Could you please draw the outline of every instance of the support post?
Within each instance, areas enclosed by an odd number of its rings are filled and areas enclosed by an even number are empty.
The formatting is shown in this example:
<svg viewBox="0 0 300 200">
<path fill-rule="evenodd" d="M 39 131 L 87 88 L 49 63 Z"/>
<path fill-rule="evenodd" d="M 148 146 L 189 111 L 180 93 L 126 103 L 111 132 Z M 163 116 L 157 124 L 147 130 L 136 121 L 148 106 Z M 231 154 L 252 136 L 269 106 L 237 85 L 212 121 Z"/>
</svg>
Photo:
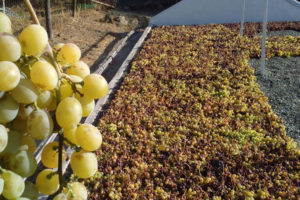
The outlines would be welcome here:
<svg viewBox="0 0 300 200">
<path fill-rule="evenodd" d="M 245 13 L 246 0 L 243 0 L 242 14 L 241 19 L 241 26 L 240 35 L 243 36 L 244 27 Z"/>
<path fill-rule="evenodd" d="M 5 15 L 6 11 L 5 4 L 5 0 L 2 0 L 3 6 L 3 12 Z"/>
<path fill-rule="evenodd" d="M 52 28 L 51 15 L 51 11 L 50 0 L 45 0 L 44 5 L 45 5 L 46 21 L 46 25 L 49 39 L 52 39 Z"/>
<path fill-rule="evenodd" d="M 268 0 L 264 0 L 264 8 L 263 25 L 263 31 L 262 42 L 261 59 L 261 69 L 260 73 L 263 77 L 264 76 L 265 66 L 265 50 L 266 34 L 267 23 L 268 9 Z"/>
<path fill-rule="evenodd" d="M 77 0 L 73 0 L 73 17 L 75 17 L 77 8 Z"/>
</svg>

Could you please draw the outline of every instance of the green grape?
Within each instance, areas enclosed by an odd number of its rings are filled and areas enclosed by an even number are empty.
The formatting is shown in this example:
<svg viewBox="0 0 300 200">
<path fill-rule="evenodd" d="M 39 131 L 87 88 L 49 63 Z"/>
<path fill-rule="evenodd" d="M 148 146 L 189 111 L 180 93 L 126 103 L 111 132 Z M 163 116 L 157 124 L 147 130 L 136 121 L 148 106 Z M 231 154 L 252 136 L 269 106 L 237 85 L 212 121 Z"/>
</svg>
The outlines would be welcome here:
<svg viewBox="0 0 300 200">
<path fill-rule="evenodd" d="M 77 126 L 77 125 L 80 121 L 82 117 L 82 108 L 80 103 L 76 98 L 72 97 L 67 97 L 61 101 L 57 107 L 56 112 L 56 118 L 57 122 L 62 128 L 67 129 Z"/>
<path fill-rule="evenodd" d="M 6 147 L 1 153 L 1 155 L 8 155 L 8 156 L 12 154 L 14 154 L 19 150 L 21 138 L 21 134 L 19 132 L 15 131 L 9 131 L 8 134 L 8 141 Z"/>
<path fill-rule="evenodd" d="M 83 183 L 77 182 L 73 182 L 72 184 L 71 182 L 71 186 L 70 188 L 72 192 L 71 194 L 71 191 L 68 195 L 68 199 L 72 200 L 73 199 L 78 199 L 87 200 L 88 196 L 88 193 L 86 188 Z"/>
<path fill-rule="evenodd" d="M 13 62 L 7 61 L 0 61 L 0 78 L 1 76 L 0 83 L 0 91 L 9 91 L 13 89 L 19 84 L 20 78 L 20 73 L 19 69 Z"/>
<path fill-rule="evenodd" d="M 94 126 L 90 124 L 81 124 L 76 130 L 76 134 L 77 140 L 80 146 L 86 151 L 94 151 L 98 149 L 101 146 L 102 142 L 102 136 L 98 129 Z"/>
<path fill-rule="evenodd" d="M 39 108 L 48 108 L 46 107 L 50 106 L 51 103 L 54 98 L 56 100 L 51 92 L 52 91 L 44 90 L 46 91 L 42 91 L 39 95 L 37 99 L 37 104 Z"/>
<path fill-rule="evenodd" d="M 11 92 L 11 96 L 19 103 L 28 104 L 32 103 L 37 100 L 38 96 L 38 91 L 34 84 L 29 80 L 27 79 L 21 79 L 17 87 L 12 90 Z"/>
<path fill-rule="evenodd" d="M 2 194 L 4 187 L 4 179 L 0 178 L 0 196 Z"/>
<path fill-rule="evenodd" d="M 67 43 L 62 46 L 57 56 L 57 60 L 64 65 L 67 64 L 73 64 L 79 60 L 81 56 L 81 52 L 78 46 L 72 43 Z"/>
<path fill-rule="evenodd" d="M 81 103 L 82 109 L 82 115 L 83 117 L 87 117 L 94 109 L 95 107 L 95 103 L 94 99 L 86 96 L 82 96 L 82 97 L 78 94 L 75 95 L 75 96 L 77 100 Z"/>
<path fill-rule="evenodd" d="M 74 144 L 78 146 L 79 146 L 76 135 L 76 131 L 77 127 L 73 127 L 69 129 L 64 129 L 64 137 Z M 69 143 L 65 143 L 68 145 L 69 145 Z"/>
<path fill-rule="evenodd" d="M 25 184 L 23 178 L 17 174 L 11 171 L 4 171 L 1 175 L 5 183 L 4 186 L 2 195 L 6 198 L 8 199 L 19 198 L 22 194 L 23 193 L 25 188 Z"/>
<path fill-rule="evenodd" d="M 59 146 L 58 142 L 50 142 L 52 143 L 48 143 L 44 148 L 41 155 L 41 160 L 44 166 L 48 168 L 57 168 L 58 166 L 58 146 Z M 64 147 L 63 149 L 62 160 L 64 161 L 66 156 Z"/>
<path fill-rule="evenodd" d="M 71 157 L 71 167 L 73 171 L 74 174 L 80 178 L 89 178 L 93 176 L 97 171 L 98 169 L 98 165 L 97 158 L 95 154 L 90 152 L 81 151 L 79 152 L 74 152 Z"/>
<path fill-rule="evenodd" d="M 31 106 L 20 104 L 19 113 L 18 111 L 18 116 L 22 119 L 27 119 L 29 115 L 30 115 L 33 110 L 33 107 Z"/>
<path fill-rule="evenodd" d="M 25 134 L 27 131 L 27 120 L 25 119 L 20 118 L 22 117 L 17 116 L 13 121 L 13 125 L 12 129 L 17 131 L 23 134 Z"/>
<path fill-rule="evenodd" d="M 39 193 L 36 188 L 36 187 L 32 182 L 26 181 L 25 184 L 25 189 L 23 195 L 22 193 L 22 197 L 25 197 L 31 200 L 38 200 L 39 194 Z"/>
<path fill-rule="evenodd" d="M 87 76 L 86 76 L 83 81 L 84 81 L 84 85 L 82 89 L 84 94 L 85 95 L 91 98 L 96 99 L 100 98 L 104 96 L 108 93 L 108 88 L 109 90 L 108 84 L 104 77 L 100 76 L 102 75 L 95 74 L 91 74 Z"/>
<path fill-rule="evenodd" d="M 62 99 L 72 96 L 73 92 L 72 87 L 69 83 L 65 81 L 65 83 L 63 80 L 60 86 L 60 91 L 61 99 Z"/>
<path fill-rule="evenodd" d="M 21 54 L 21 46 L 19 42 L 13 35 L 7 34 L 3 34 L 1 35 L 0 36 L 0 50 L 1 48 L 0 55 L 0 61 L 9 61 L 14 62 L 18 60 L 20 58 Z"/>
<path fill-rule="evenodd" d="M 67 194 L 61 193 L 60 193 L 56 195 L 53 200 L 68 200 L 67 196 L 65 195 Z"/>
<path fill-rule="evenodd" d="M 82 79 L 88 75 L 90 74 L 90 70 L 89 66 L 84 62 L 82 61 L 79 61 L 75 62 L 75 63 L 70 66 L 72 67 L 67 68 L 67 74 L 71 75 L 75 75 L 81 77 Z"/>
<path fill-rule="evenodd" d="M 30 74 L 31 80 L 35 85 L 44 90 L 50 90 L 54 89 L 57 85 L 58 80 L 58 76 L 56 71 L 53 66 L 49 63 L 45 61 L 40 61 L 42 60 L 35 62 L 32 67 L 31 70 Z"/>
<path fill-rule="evenodd" d="M 6 128 L 2 125 L 0 123 L 0 153 L 5 149 L 8 143 L 8 134 Z"/>
<path fill-rule="evenodd" d="M 12 31 L 11 22 L 8 16 L 1 12 L 0 13 L 0 34 L 3 33 L 11 33 L 12 35 Z"/>
<path fill-rule="evenodd" d="M 15 154 L 11 155 L 9 158 L 9 162 L 10 170 L 11 170 L 16 173 L 23 177 L 28 177 L 34 174 L 35 171 L 37 167 L 37 162 L 35 159 L 33 154 L 25 150 L 20 150 Z"/>
<path fill-rule="evenodd" d="M 36 143 L 35 141 L 31 136 L 27 135 L 22 135 L 21 138 L 20 142 L 20 146 L 27 146 L 27 150 L 31 153 L 34 154 L 36 149 Z"/>
<path fill-rule="evenodd" d="M 16 117 L 18 113 L 19 109 L 19 104 L 9 95 L 4 95 L 6 96 L 1 99 L 0 100 L 0 123 L 6 124 L 7 123 L 13 121 Z"/>
<path fill-rule="evenodd" d="M 44 170 L 40 172 L 37 176 L 36 181 L 36 187 L 39 192 L 46 195 L 50 195 L 55 193 L 59 188 L 59 184 L 58 173 L 54 174 L 55 171 L 51 169 L 44 169 Z M 53 174 L 52 176 L 50 177 L 47 176 Z"/>
<path fill-rule="evenodd" d="M 33 56 L 37 56 L 42 53 L 42 52 L 46 47 L 48 43 L 48 36 L 46 30 L 41 26 L 36 24 L 32 24 L 23 29 L 19 36 L 19 40 L 21 44 L 22 48 L 22 51 L 28 55 Z"/>
<path fill-rule="evenodd" d="M 31 113 L 27 120 L 27 130 L 29 135 L 38 140 L 43 140 L 49 136 L 52 133 L 53 129 L 53 121 L 49 113 L 44 110 L 36 110 Z"/>
</svg>

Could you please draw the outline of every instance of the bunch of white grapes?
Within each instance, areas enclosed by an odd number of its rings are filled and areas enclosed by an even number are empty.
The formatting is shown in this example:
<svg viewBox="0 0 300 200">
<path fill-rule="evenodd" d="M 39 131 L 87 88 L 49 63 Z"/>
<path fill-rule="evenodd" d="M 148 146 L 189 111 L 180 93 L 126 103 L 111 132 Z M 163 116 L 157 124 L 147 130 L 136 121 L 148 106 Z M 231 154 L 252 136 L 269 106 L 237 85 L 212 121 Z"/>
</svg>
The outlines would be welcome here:
<svg viewBox="0 0 300 200">
<path fill-rule="evenodd" d="M 29 182 L 24 183 L 24 178 L 30 177 L 36 172 L 37 164 L 34 154 L 36 147 L 36 140 L 44 140 L 56 130 L 65 137 L 64 146 L 68 145 L 76 149 L 71 156 L 71 167 L 75 175 L 80 178 L 88 178 L 93 176 L 98 169 L 97 157 L 93 152 L 102 145 L 102 136 L 98 129 L 90 124 L 80 124 L 82 117 L 87 117 L 93 110 L 95 106 L 94 99 L 98 99 L 106 95 L 108 91 L 108 82 L 99 74 L 90 74 L 89 66 L 80 60 L 81 51 L 74 43 L 58 44 L 51 50 L 48 41 L 48 34 L 42 26 L 34 24 L 24 28 L 17 38 L 12 33 L 11 21 L 6 15 L 0 12 L 0 162 L 0 195 L 6 199 L 18 199 L 22 200 L 38 198 L 39 192 L 46 195 L 50 195 L 56 193 L 60 187 L 58 171 L 59 143 L 55 141 L 46 145 L 42 151 L 41 161 L 46 168 L 37 174 L 35 185 Z M 64 189 L 55 198 L 56 200 L 69 199 L 87 199 L 87 190 L 84 185 L 78 182 L 74 182 L 66 185 Z M 63 161 L 67 158 L 63 147 Z M 55 130 L 56 125 L 59 129 Z"/>
</svg>

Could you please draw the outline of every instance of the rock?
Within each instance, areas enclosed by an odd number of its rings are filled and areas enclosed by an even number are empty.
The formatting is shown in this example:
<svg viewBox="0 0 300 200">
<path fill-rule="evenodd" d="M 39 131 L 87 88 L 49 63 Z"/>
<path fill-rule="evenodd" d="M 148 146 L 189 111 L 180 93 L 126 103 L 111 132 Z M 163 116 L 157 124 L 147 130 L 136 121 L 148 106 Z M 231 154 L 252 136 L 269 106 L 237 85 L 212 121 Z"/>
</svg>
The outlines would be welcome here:
<svg viewBox="0 0 300 200">
<path fill-rule="evenodd" d="M 115 21 L 119 22 L 119 24 L 127 26 L 128 24 L 128 20 L 124 17 L 126 16 L 119 16 L 115 18 Z"/>
</svg>

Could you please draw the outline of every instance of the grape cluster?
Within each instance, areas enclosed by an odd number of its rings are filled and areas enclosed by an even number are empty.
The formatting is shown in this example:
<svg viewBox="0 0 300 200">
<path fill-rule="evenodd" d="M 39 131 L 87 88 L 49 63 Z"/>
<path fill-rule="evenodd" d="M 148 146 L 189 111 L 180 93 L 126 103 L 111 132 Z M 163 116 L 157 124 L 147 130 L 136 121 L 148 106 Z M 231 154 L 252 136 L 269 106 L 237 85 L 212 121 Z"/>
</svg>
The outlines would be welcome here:
<svg viewBox="0 0 300 200">
<path fill-rule="evenodd" d="M 80 124 L 81 119 L 88 116 L 93 110 L 95 106 L 95 100 L 105 96 L 108 91 L 108 82 L 100 75 L 91 73 L 88 65 L 81 61 L 81 51 L 74 43 L 63 44 L 59 43 L 52 50 L 48 42 L 48 34 L 42 26 L 35 24 L 30 25 L 23 29 L 17 38 L 13 35 L 10 20 L 6 15 L 0 12 L 0 121 L 0 158 L 1 162 L 0 177 L 0 194 L 6 199 L 37 199 L 39 192 L 48 195 L 55 194 L 63 183 L 64 188 L 54 199 L 87 199 L 87 190 L 81 182 L 64 183 L 59 180 L 59 173 L 57 169 L 59 165 L 59 152 L 63 162 L 67 156 L 64 146 L 69 146 L 76 150 L 71 156 L 71 167 L 75 175 L 80 178 L 91 178 L 98 169 L 97 157 L 93 152 L 102 145 L 102 136 L 98 129 L 90 124 Z M 37 162 L 34 156 L 37 140 L 45 140 L 54 132 L 58 132 L 60 137 L 64 139 L 64 145 L 56 141 L 47 144 L 43 149 L 41 155 L 41 162 L 47 168 L 38 173 L 35 185 L 29 182 L 24 183 L 24 178 L 30 177 L 36 172 Z"/>
</svg>

